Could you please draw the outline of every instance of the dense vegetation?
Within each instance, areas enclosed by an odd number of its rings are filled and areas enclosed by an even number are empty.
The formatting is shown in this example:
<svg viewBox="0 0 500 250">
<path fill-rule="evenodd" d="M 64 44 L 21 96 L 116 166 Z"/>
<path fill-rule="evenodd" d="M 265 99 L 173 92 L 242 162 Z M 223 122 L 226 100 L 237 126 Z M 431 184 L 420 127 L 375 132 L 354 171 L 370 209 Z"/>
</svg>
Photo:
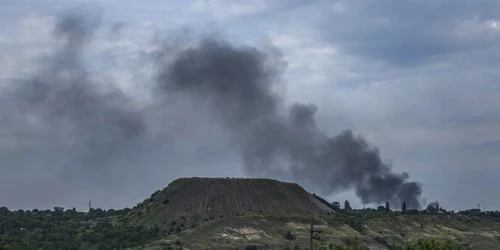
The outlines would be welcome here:
<svg viewBox="0 0 500 250">
<path fill-rule="evenodd" d="M 0 249 L 42 249 L 46 250 L 51 249 L 122 249 L 137 246 L 146 243 L 155 237 L 155 231 L 136 226 L 117 224 L 113 222 L 115 218 L 124 214 L 131 209 L 115 210 L 109 210 L 93 209 L 88 213 L 77 212 L 75 209 L 65 210 L 61 207 L 57 207 L 52 210 L 44 210 L 40 211 L 35 209 L 31 211 L 27 210 L 10 211 L 4 207 L 0 207 Z"/>
<path fill-rule="evenodd" d="M 357 209 L 357 210 L 351 208 L 348 200 L 344 201 L 344 208 L 341 208 L 339 202 L 334 202 L 330 203 L 317 195 L 313 194 L 314 197 L 326 205 L 333 209 L 336 213 L 328 213 L 329 216 L 337 221 L 353 226 L 358 231 L 363 230 L 360 226 L 361 223 L 366 220 L 388 216 L 408 215 L 417 214 L 453 215 L 479 216 L 483 217 L 487 217 L 500 220 L 500 211 L 483 211 L 479 209 L 470 209 L 456 212 L 454 211 L 448 211 L 439 206 L 439 202 L 433 202 L 424 209 L 423 210 L 411 209 L 407 209 L 407 203 L 403 202 L 400 209 L 394 210 L 391 209 L 388 202 L 385 206 L 378 206 L 376 209 L 372 208 Z"/>
</svg>

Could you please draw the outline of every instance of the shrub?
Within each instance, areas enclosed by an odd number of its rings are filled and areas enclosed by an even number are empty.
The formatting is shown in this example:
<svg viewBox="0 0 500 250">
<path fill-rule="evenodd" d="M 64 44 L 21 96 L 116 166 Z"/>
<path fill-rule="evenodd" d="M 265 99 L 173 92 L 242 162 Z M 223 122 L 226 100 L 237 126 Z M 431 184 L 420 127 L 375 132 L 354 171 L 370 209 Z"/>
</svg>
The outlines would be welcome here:
<svg viewBox="0 0 500 250">
<path fill-rule="evenodd" d="M 285 239 L 290 240 L 294 240 L 296 237 L 290 232 L 292 231 L 288 231 L 287 233 L 286 231 L 285 238 Z"/>
</svg>

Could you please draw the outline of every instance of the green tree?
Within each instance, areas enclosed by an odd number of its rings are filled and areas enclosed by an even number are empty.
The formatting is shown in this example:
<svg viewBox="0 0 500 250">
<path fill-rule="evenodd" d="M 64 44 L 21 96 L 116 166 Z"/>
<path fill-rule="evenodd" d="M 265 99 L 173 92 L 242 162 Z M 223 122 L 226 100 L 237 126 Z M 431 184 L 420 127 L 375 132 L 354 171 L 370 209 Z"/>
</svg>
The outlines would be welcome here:
<svg viewBox="0 0 500 250">
<path fill-rule="evenodd" d="M 332 203 L 332 204 L 334 211 L 339 211 L 341 210 L 340 203 L 336 201 Z"/>
<path fill-rule="evenodd" d="M 348 200 L 346 200 L 344 204 L 344 209 L 347 210 L 351 210 L 351 208 L 350 204 Z"/>
<path fill-rule="evenodd" d="M 64 208 L 62 207 L 54 207 L 54 213 L 60 215 L 64 212 Z"/>
<path fill-rule="evenodd" d="M 8 215 L 10 212 L 8 208 L 4 207 L 0 207 L 0 215 Z"/>
<path fill-rule="evenodd" d="M 392 210 L 390 210 L 389 202 L 386 202 L 385 208 L 385 212 L 388 213 Z"/>
</svg>

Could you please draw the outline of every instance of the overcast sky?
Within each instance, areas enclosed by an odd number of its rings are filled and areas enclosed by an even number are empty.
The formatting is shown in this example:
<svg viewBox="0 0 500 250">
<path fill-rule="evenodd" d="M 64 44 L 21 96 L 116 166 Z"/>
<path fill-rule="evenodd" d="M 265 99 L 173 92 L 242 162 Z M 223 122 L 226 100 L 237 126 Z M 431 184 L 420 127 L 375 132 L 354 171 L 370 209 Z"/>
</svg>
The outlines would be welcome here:
<svg viewBox="0 0 500 250">
<path fill-rule="evenodd" d="M 331 136 L 348 127 L 380 149 L 382 159 L 392 164 L 395 172 L 409 172 L 410 180 L 422 182 L 424 196 L 428 202 L 438 200 L 444 208 L 462 209 L 480 206 L 489 209 L 500 209 L 500 181 L 500 88 L 498 67 L 500 63 L 500 2 L 493 0 L 264 0 L 242 1 L 218 0 L 195 1 L 179 0 L 97 0 L 92 2 L 60 0 L 0 0 L 0 92 L 22 79 L 33 79 L 43 68 L 46 61 L 62 44 L 53 36 L 57 15 L 83 3 L 100 17 L 99 27 L 81 57 L 90 78 L 113 82 L 137 103 L 146 103 L 151 94 L 147 87 L 154 77 L 154 64 L 148 56 L 156 50 L 165 37 L 175 36 L 182 29 L 222 34 L 232 42 L 262 48 L 273 46 L 278 49 L 287 63 L 280 88 L 286 103 L 300 102 L 316 104 L 319 108 L 317 116 L 318 125 Z M 16 134 L 3 118 L 0 134 L 0 205 L 12 208 L 50 208 L 57 206 L 84 208 L 91 199 L 95 207 L 116 208 L 134 205 L 177 178 L 187 176 L 249 176 L 243 169 L 238 155 L 216 125 L 198 123 L 196 119 L 179 115 L 182 123 L 172 125 L 176 130 L 167 136 L 170 143 L 147 146 L 162 149 L 136 157 L 122 157 L 123 162 L 112 162 L 112 167 L 100 166 L 98 161 L 86 162 L 84 167 L 93 171 L 79 170 L 72 166 L 71 149 L 67 153 L 44 148 L 45 143 L 23 147 L 28 133 Z M 350 200 L 355 207 L 363 206 L 350 190 L 328 196 L 329 200 Z M 197 116 L 204 115 L 192 109 Z"/>
</svg>

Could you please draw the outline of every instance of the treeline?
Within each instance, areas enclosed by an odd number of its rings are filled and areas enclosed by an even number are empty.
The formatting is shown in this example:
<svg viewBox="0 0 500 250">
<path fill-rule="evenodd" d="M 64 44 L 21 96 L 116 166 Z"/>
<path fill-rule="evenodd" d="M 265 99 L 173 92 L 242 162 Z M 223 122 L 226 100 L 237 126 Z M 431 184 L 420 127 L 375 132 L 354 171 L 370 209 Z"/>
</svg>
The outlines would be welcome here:
<svg viewBox="0 0 500 250">
<path fill-rule="evenodd" d="M 344 201 L 343 208 L 340 203 L 336 201 L 331 203 L 320 197 L 315 194 L 313 194 L 314 197 L 333 210 L 339 212 L 354 210 L 358 211 L 373 212 L 384 213 L 395 212 L 403 214 L 445 214 L 450 215 L 454 214 L 474 216 L 484 216 L 489 217 L 500 218 L 500 211 L 485 211 L 476 208 L 459 211 L 449 211 L 441 207 L 437 201 L 430 203 L 426 208 L 421 210 L 415 209 L 408 209 L 408 205 L 407 202 L 403 202 L 398 210 L 393 210 L 390 206 L 389 202 L 386 202 L 385 206 L 378 206 L 377 208 L 373 208 L 353 209 L 350 205 L 348 200 Z"/>
<path fill-rule="evenodd" d="M 10 210 L 6 207 L 0 207 L 0 216 L 5 215 L 3 216 L 14 215 L 46 215 L 50 216 L 55 215 L 84 215 L 88 218 L 97 218 L 102 217 L 115 216 L 124 214 L 128 213 L 131 209 L 130 208 L 126 208 L 118 210 L 110 209 L 108 210 L 97 208 L 98 209 L 92 208 L 88 212 L 80 212 L 75 209 L 77 208 L 67 209 L 66 210 L 62 207 L 56 207 L 52 210 L 48 209 L 44 210 L 32 209 L 34 210 L 25 210 L 21 209 L 17 210 Z"/>
<path fill-rule="evenodd" d="M 482 211 L 478 209 L 470 209 L 458 212 L 452 211 L 448 211 L 439 206 L 439 202 L 433 202 L 428 205 L 427 208 L 421 210 L 413 209 L 407 209 L 406 202 L 403 202 L 400 210 L 393 210 L 390 206 L 388 202 L 383 206 L 379 206 L 376 208 L 353 209 L 350 205 L 349 201 L 346 200 L 342 207 L 339 202 L 334 202 L 330 203 L 313 194 L 312 195 L 336 212 L 323 214 L 322 217 L 331 226 L 337 226 L 340 224 L 345 224 L 362 234 L 366 234 L 366 230 L 365 223 L 369 220 L 377 218 L 405 215 L 424 215 L 426 214 L 435 216 L 448 215 L 446 216 L 455 215 L 476 216 L 487 217 L 496 220 L 500 220 L 500 211 Z"/>
<path fill-rule="evenodd" d="M 0 250 L 5 249 L 42 249 L 46 250 L 53 249 L 123 249 L 131 247 L 139 246 L 155 238 L 157 232 L 151 229 L 132 225 L 116 223 L 116 218 L 127 213 L 131 209 L 114 210 L 92 209 L 88 212 L 78 212 L 75 208 L 66 210 L 61 207 L 56 207 L 52 210 L 22 210 L 10 211 L 4 207 L 0 207 Z"/>
</svg>

